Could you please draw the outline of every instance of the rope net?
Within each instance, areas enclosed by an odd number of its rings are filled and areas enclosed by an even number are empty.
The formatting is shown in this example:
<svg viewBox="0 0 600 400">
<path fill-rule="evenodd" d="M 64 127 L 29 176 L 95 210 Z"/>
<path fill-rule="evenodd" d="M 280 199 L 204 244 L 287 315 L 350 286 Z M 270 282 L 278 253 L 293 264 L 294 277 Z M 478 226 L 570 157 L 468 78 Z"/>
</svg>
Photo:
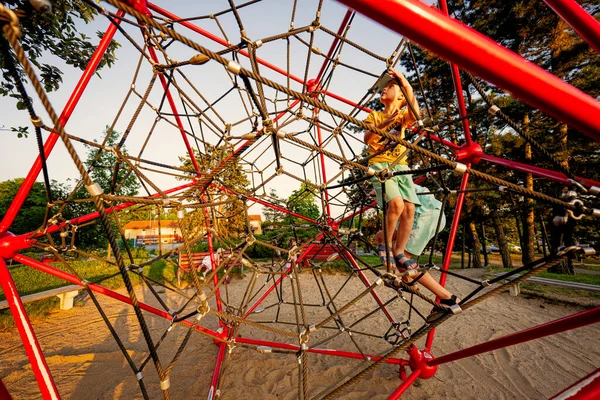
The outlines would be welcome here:
<svg viewBox="0 0 600 400">
<path fill-rule="evenodd" d="M 237 352 L 254 351 L 257 358 L 280 357 L 288 362 L 300 398 L 328 398 L 338 396 L 374 368 L 404 368 L 409 362 L 399 357 L 413 345 L 422 346 L 425 335 L 457 311 L 464 310 L 505 289 L 499 286 L 509 274 L 518 276 L 513 284 L 560 262 L 566 253 L 548 257 L 484 283 L 442 270 L 453 279 L 466 279 L 474 286 L 455 310 L 444 309 L 428 291 L 404 282 L 400 273 L 356 252 L 357 243 L 369 253 L 375 248 L 363 233 L 377 214 L 370 179 L 388 180 L 388 170 L 377 174 L 368 167 L 363 132 L 368 103 L 377 96 L 376 82 L 410 50 L 404 39 L 383 43 L 366 33 L 366 19 L 348 11 L 342 22 L 339 6 L 321 2 L 281 3 L 290 19 L 256 23 L 272 16 L 268 5 L 257 0 L 213 10 L 199 15 L 174 15 L 156 6 L 150 12 L 111 0 L 98 10 L 118 29 L 117 37 L 128 53 L 115 69 L 130 81 L 127 87 L 112 88 L 105 100 L 109 115 L 101 104 L 91 113 L 101 113 L 106 125 L 78 131 L 59 121 L 36 78 L 27 72 L 49 116 L 37 126 L 61 137 L 82 179 L 66 198 L 48 198 L 48 211 L 38 230 L 28 235 L 36 247 L 54 253 L 67 280 L 84 285 L 135 375 L 144 398 L 169 397 L 169 385 L 179 383 L 174 371 L 178 361 L 198 348 L 189 348 L 194 334 L 213 339 L 224 356 L 216 365 L 216 381 L 211 382 L 210 396 L 227 391 L 242 366 L 230 360 Z M 461 170 L 446 140 L 444 128 L 460 123 L 460 119 L 416 127 L 403 141 L 387 132 L 380 132 L 385 139 L 405 145 L 413 161 L 410 173 L 425 177 L 429 191 L 422 196 L 442 194 L 444 206 L 461 192 L 451 170 Z M 120 337 L 95 294 L 99 286 L 113 276 L 121 276 L 147 346 L 142 354 L 129 355 L 127 338 Z M 73 255 L 101 259 L 76 247 L 79 236 L 97 222 L 111 247 L 110 276 L 94 280 L 79 273 L 69 260 Z M 475 178 L 475 186 L 504 187 L 506 196 L 522 195 L 563 208 L 577 217 L 594 212 L 592 207 L 569 198 L 555 198 L 465 167 Z M 144 261 L 137 258 L 124 222 L 149 216 L 156 221 L 144 234 L 133 237 L 137 243 L 156 244 L 156 252 Z M 279 212 L 281 236 L 259 235 L 250 217 L 259 206 Z M 344 363 L 335 381 L 325 386 L 311 386 L 311 377 L 321 366 L 340 364 Z M 4 34 L 27 71 L 27 60 L 19 56 L 17 24 L 5 23 Z M 149 270 L 159 262 L 176 273 L 164 282 L 153 281 Z M 432 262 L 440 221 L 429 255 L 422 257 L 418 273 L 441 269 Z M 97 214 L 66 218 L 86 202 L 95 204 Z M 132 281 L 140 282 L 153 299 L 140 302 Z M 306 197 L 316 198 L 317 212 L 308 212 L 300 206 Z M 79 155 L 82 143 L 94 153 L 93 161 L 82 162 Z M 101 188 L 91 179 L 101 171 L 111 185 Z M 296 191 L 284 202 L 271 190 Z M 148 382 L 144 370 L 154 367 L 159 380 Z M 327 279 L 332 265 L 343 279 Z M 282 235 L 298 239 L 292 247 L 281 239 Z M 170 233 L 163 233 L 165 217 L 172 222 Z M 162 322 L 147 323 L 150 315 L 163 316 Z M 438 320 L 427 319 L 432 308 L 440 313 Z M 44 176 L 52 175 L 52 165 L 43 164 Z M 36 263 L 24 256 L 19 260 L 34 267 Z M 140 192 L 127 192 L 133 180 Z M 259 250 L 270 259 L 251 256 Z M 208 256 L 209 268 L 203 267 L 202 258 Z M 302 240 L 308 231 L 313 240 Z M 94 141 L 103 130 L 104 139 Z M 214 353 L 213 347 L 201 351 Z"/>
</svg>

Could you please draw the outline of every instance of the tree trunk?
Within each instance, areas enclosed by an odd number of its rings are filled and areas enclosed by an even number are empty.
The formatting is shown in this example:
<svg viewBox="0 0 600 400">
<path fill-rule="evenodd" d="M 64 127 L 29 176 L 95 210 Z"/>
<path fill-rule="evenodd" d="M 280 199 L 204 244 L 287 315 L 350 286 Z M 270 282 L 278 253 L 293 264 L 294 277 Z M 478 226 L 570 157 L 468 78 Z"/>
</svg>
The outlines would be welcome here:
<svg viewBox="0 0 600 400">
<path fill-rule="evenodd" d="M 549 245 L 549 241 L 547 232 L 546 225 L 543 218 L 540 215 L 540 222 L 542 234 L 542 242 L 543 240 L 542 246 L 544 257 L 547 257 L 547 250 Z"/>
<path fill-rule="evenodd" d="M 473 240 L 472 256 L 473 258 L 473 268 L 482 268 L 481 259 L 481 253 L 480 255 L 481 243 L 477 232 L 475 223 L 472 220 L 469 225 L 470 225 L 471 232 Z"/>
<path fill-rule="evenodd" d="M 533 201 L 527 197 L 524 202 L 523 229 L 523 234 L 521 247 L 523 264 L 527 264 L 534 261 L 534 251 L 535 229 Z M 526 142 L 525 149 L 525 158 L 528 164 L 531 164 L 532 154 L 531 145 Z M 531 173 L 527 173 L 525 179 L 526 188 L 533 191 L 534 187 L 533 182 L 533 177 Z M 529 116 L 527 113 L 524 118 L 524 125 L 527 133 L 529 131 L 528 127 L 529 121 Z"/>
<path fill-rule="evenodd" d="M 466 226 L 464 222 L 463 221 L 462 237 L 461 257 L 461 269 L 465 269 L 465 248 L 466 240 L 465 242 L 466 232 Z"/>
<path fill-rule="evenodd" d="M 483 251 L 484 261 L 484 266 L 488 267 L 489 263 L 489 260 L 486 246 L 487 242 L 485 230 L 485 226 L 483 222 L 481 222 L 481 239 Z"/>
<path fill-rule="evenodd" d="M 497 210 L 493 210 L 492 215 L 495 230 L 498 243 L 499 250 L 501 255 L 504 268 L 513 268 L 512 262 L 509 251 L 508 252 L 508 247 L 504 233 L 503 227 L 498 214 Z"/>
</svg>

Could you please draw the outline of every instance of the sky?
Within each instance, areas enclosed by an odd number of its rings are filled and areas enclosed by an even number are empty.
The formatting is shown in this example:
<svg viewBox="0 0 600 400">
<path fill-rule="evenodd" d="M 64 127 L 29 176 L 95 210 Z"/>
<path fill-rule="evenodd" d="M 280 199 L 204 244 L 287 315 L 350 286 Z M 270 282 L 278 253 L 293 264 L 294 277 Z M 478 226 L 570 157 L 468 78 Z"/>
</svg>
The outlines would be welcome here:
<svg viewBox="0 0 600 400">
<path fill-rule="evenodd" d="M 137 119 L 131 120 L 152 77 L 151 66 L 119 32 L 114 38 L 123 46 L 115 53 L 118 60 L 112 68 L 104 69 L 94 76 L 80 100 L 66 127 L 68 133 L 92 141 L 101 141 L 106 126 L 113 124 L 119 133 L 131 129 L 125 145 L 129 154 L 169 165 L 180 165 L 179 157 L 185 155 L 185 146 L 167 105 L 160 106 L 163 92 L 157 80 L 147 100 L 154 108 L 144 105 Z M 322 173 L 314 153 L 289 143 L 281 143 L 283 173 L 276 175 L 275 157 L 270 138 L 266 138 L 244 154 L 244 167 L 255 187 L 271 176 L 272 180 L 263 186 L 265 194 L 275 188 L 279 197 L 286 198 L 301 185 L 291 175 L 322 183 Z M 12 98 L 0 98 L 0 147 L 6 150 L 0 160 L 0 180 L 25 177 L 38 153 L 35 135 L 20 139 L 7 128 L 30 124 L 27 112 L 17 110 Z M 230 136 L 238 137 L 252 130 L 248 114 L 256 113 L 248 99 L 233 90 L 211 110 L 203 112 L 200 123 L 195 115 L 182 121 L 186 129 L 210 144 L 222 144 L 219 139 L 227 124 L 231 124 Z M 339 65 L 334 69 L 326 89 L 353 102 L 359 101 L 385 69 L 386 64 L 345 43 L 340 53 L 339 61 L 361 71 Z M 233 78 L 214 60 L 203 65 L 183 67 L 175 78 L 186 98 L 186 106 L 194 105 L 197 110 L 205 110 L 208 105 L 233 88 Z M 309 64 L 307 45 L 311 35 L 304 33 L 290 39 L 289 58 L 285 39 L 264 44 L 256 50 L 258 57 L 303 79 L 308 66 L 307 79 L 316 77 L 324 61 L 323 56 L 311 54 Z M 289 31 L 292 18 L 293 1 L 266 0 L 238 10 L 248 38 L 254 41 Z M 357 14 L 348 32 L 348 39 L 383 57 L 389 57 L 400 42 L 401 36 Z M 155 4 L 181 17 L 188 17 L 215 14 L 228 8 L 228 0 L 194 2 L 179 1 L 156 1 Z M 229 14 L 192 21 L 197 26 L 221 38 L 225 37 L 232 43 L 240 43 L 240 30 L 233 15 Z M 59 142 L 48 159 L 50 177 L 60 182 L 79 179 L 79 175 L 63 145 Z M 362 149 L 361 134 L 346 132 L 341 139 L 323 130 L 324 149 L 343 157 L 349 157 Z M 49 54 L 44 59 L 54 61 L 64 72 L 61 89 L 48 95 L 59 115 L 81 74 Z M 347 10 L 341 3 L 325 0 L 320 18 L 321 25 L 336 32 Z M 276 127 L 313 144 L 317 131 L 305 132 L 306 121 L 295 121 L 289 113 L 276 123 Z M 318 0 L 299 1 L 294 17 L 294 28 L 310 25 L 315 19 Z M 274 116 L 291 102 L 284 95 L 266 87 L 267 108 Z M 197 53 L 184 45 L 175 43 L 168 46 L 165 53 L 172 61 L 184 61 Z M 177 31 L 212 51 L 222 50 L 223 46 L 179 25 Z M 80 31 L 93 38 L 96 31 L 104 31 L 110 23 L 104 18 L 98 16 L 93 23 L 76 25 Z M 147 176 L 163 190 L 180 184 L 174 177 L 147 171 Z M 319 29 L 314 36 L 313 46 L 326 54 L 334 38 Z M 261 65 L 260 74 L 284 86 L 288 85 L 286 77 Z M 340 163 L 327 159 L 325 163 L 328 181 L 340 172 Z M 325 98 L 326 104 L 343 112 L 351 112 L 351 106 L 331 98 Z M 143 45 L 139 28 L 124 23 L 126 30 L 137 43 Z M 336 126 L 341 121 L 321 111 L 320 119 L 325 125 Z M 52 125 L 37 98 L 34 107 L 47 125 Z M 79 156 L 84 159 L 87 151 L 81 144 L 75 143 Z M 180 96 L 174 91 L 175 103 L 181 114 L 183 106 Z M 243 68 L 252 68 L 247 58 L 239 57 Z M 301 85 L 292 81 L 289 88 L 301 92 Z M 303 109 L 305 117 L 313 116 L 311 110 Z M 336 207 L 333 214 L 343 213 L 342 207 Z M 366 113 L 360 112 L 356 118 L 365 119 Z M 260 213 L 260 207 L 254 206 L 251 211 Z M 232 139 L 230 143 L 236 146 L 241 141 Z M 114 10 L 108 3 L 102 3 L 108 10 Z M 32 88 L 28 86 L 29 94 L 35 98 Z"/>
</svg>

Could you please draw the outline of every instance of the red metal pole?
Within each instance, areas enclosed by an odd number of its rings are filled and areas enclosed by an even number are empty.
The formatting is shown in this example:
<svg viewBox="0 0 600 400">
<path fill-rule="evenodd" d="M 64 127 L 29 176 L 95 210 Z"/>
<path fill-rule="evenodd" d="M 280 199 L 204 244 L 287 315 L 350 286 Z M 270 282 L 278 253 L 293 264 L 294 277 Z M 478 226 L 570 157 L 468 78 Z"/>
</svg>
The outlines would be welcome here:
<svg viewBox="0 0 600 400">
<path fill-rule="evenodd" d="M 214 253 L 214 249 L 212 239 L 212 234 L 210 216 L 207 206 L 204 209 L 205 226 L 207 235 L 207 240 L 209 255 L 211 263 L 211 267 L 212 273 L 218 268 Z M 214 274 L 213 279 L 214 286 L 216 287 L 215 292 L 215 298 L 218 311 L 222 313 L 222 304 L 220 296 L 220 290 L 218 286 L 218 280 L 219 282 L 218 274 Z M 203 202 L 207 201 L 206 194 L 201 197 Z M 219 325 L 223 328 L 223 323 L 219 318 Z M 222 263 L 225 260 L 221 260 Z"/>
<path fill-rule="evenodd" d="M 177 125 L 179 129 L 187 151 L 189 155 L 195 171 L 200 173 L 200 169 L 194 154 L 187 137 L 187 134 L 184 128 L 172 96 L 168 88 L 168 84 L 163 74 L 158 74 L 160 80 L 170 107 L 172 111 Z M 150 56 L 154 62 L 159 63 L 157 55 L 153 47 L 149 45 L 148 49 Z"/>
<path fill-rule="evenodd" d="M 319 354 L 363 360 L 367 357 L 374 362 L 378 361 L 383 357 L 379 356 L 375 356 L 368 354 L 363 355 L 358 353 L 329 349 L 315 348 L 309 348 L 307 352 Z M 299 351 L 300 346 L 284 343 L 260 340 L 242 337 L 238 337 L 234 342 L 260 346 L 264 346 L 295 351 Z M 399 365 L 408 365 L 408 361 L 406 360 L 395 358 L 390 358 L 384 361 L 385 363 Z"/>
<path fill-rule="evenodd" d="M 443 364 L 497 349 L 506 347 L 536 339 L 600 322 L 600 306 L 596 308 L 568 316 L 543 324 L 500 338 L 488 341 L 475 346 L 446 355 L 428 360 L 426 364 L 433 366 Z"/>
<path fill-rule="evenodd" d="M 452 252 L 460 221 L 460 217 L 466 196 L 465 190 L 466 190 L 468 184 L 469 174 L 465 173 L 462 178 L 460 188 L 460 192 L 458 196 L 454 215 L 448 240 L 446 251 L 443 262 L 442 270 L 447 271 L 451 262 Z M 430 352 L 435 333 L 435 329 L 432 329 L 427 336 L 425 347 L 426 352 Z M 440 285 L 445 286 L 447 275 L 442 273 L 440 277 Z M 470 162 L 466 167 L 471 167 Z M 435 300 L 439 303 L 439 297 Z"/>
<path fill-rule="evenodd" d="M 319 223 L 315 220 L 300 214 L 290 211 L 287 209 L 275 204 L 253 196 L 243 194 L 247 199 L 262 205 L 298 218 L 302 219 L 306 221 L 315 224 Z M 213 186 L 218 188 L 223 191 L 234 195 L 241 194 L 230 189 L 222 186 L 218 186 L 213 184 Z"/>
<path fill-rule="evenodd" d="M 550 399 L 552 400 L 596 400 L 600 398 L 600 368 L 599 368 L 571 386 L 555 396 Z"/>
<path fill-rule="evenodd" d="M 178 21 L 179 24 L 216 42 L 228 48 L 231 44 L 219 37 L 187 21 L 181 21 L 182 18 L 152 3 L 148 3 L 148 8 L 174 21 Z M 257 62 L 272 70 L 290 78 L 291 79 L 303 85 L 305 82 L 300 78 L 294 75 L 288 73 L 284 70 L 262 59 L 257 57 Z M 367 112 L 372 111 L 365 107 L 359 105 L 347 99 L 328 91 L 323 91 L 324 94 L 335 99 Z M 240 50 L 239 53 L 246 57 L 250 56 L 246 50 Z"/>
<path fill-rule="evenodd" d="M 369 0 L 339 0 L 339 1 L 412 40 L 448 60 L 513 94 L 529 104 L 576 128 L 597 141 L 600 141 L 600 103 L 591 97 L 546 71 L 527 61 L 488 38 L 457 21 L 447 17 L 440 12 L 417 0 L 405 0 L 401 1 L 381 0 L 376 2 Z"/>
<path fill-rule="evenodd" d="M 65 127 L 72 113 L 96 70 L 117 29 L 115 25 L 111 23 L 107 29 L 105 34 L 100 42 L 63 110 L 59 118 L 61 125 Z M 41 158 L 38 156 L 3 218 L 0 224 L 0 234 L 5 232 L 9 229 L 28 195 L 42 168 Z M 44 153 L 47 160 L 60 136 L 52 131 L 44 145 Z M 118 11 L 116 20 L 116 24 L 120 24 L 120 18 L 126 14 L 122 11 Z"/>
<path fill-rule="evenodd" d="M 576 2 L 572 0 L 544 0 L 547 4 L 585 40 L 597 53 L 600 53 L 600 24 L 593 16 L 588 13 Z"/>
<path fill-rule="evenodd" d="M 12 397 L 8 391 L 1 378 L 0 380 L 0 399 L 8 400 L 12 400 Z"/>
<path fill-rule="evenodd" d="M 227 165 L 228 162 L 239 155 L 247 150 L 254 142 L 254 140 L 246 140 L 236 149 L 216 166 L 207 174 L 214 175 L 218 173 L 220 169 Z M 273 123 L 277 121 L 287 114 L 288 110 L 279 113 L 273 120 Z M 300 103 L 300 99 L 296 99 L 288 108 L 290 111 L 294 108 Z M 263 129 L 261 129 L 259 133 L 263 133 Z"/>
<path fill-rule="evenodd" d="M 23 345 L 30 361 L 35 376 L 43 398 L 46 399 L 61 399 L 47 364 L 36 336 L 18 292 L 4 259 L 0 259 L 0 282 L 22 340 Z"/>
<path fill-rule="evenodd" d="M 414 371 L 403 381 L 403 382 L 388 398 L 388 400 L 396 400 L 401 397 L 404 392 L 419 378 L 421 371 L 422 370 L 418 369 Z"/>
<path fill-rule="evenodd" d="M 209 392 L 208 397 L 209 400 L 214 400 L 217 395 L 217 388 L 219 380 L 220 374 L 221 369 L 227 347 L 227 343 L 223 342 L 218 343 L 219 348 L 212 378 Z"/>
<path fill-rule="evenodd" d="M 530 173 L 534 175 L 550 179 L 559 183 L 568 184 L 570 183 L 569 178 L 562 173 L 513 161 L 497 157 L 483 153 L 479 157 L 483 160 L 491 162 L 495 164 L 502 165 L 514 170 Z M 600 186 L 600 182 L 585 178 L 576 176 L 575 179 L 587 186 Z"/>
<path fill-rule="evenodd" d="M 82 282 L 75 276 L 55 268 L 49 265 L 30 258 L 21 254 L 16 254 L 14 260 L 46 273 L 57 277 L 71 283 L 83 286 Z M 97 284 L 88 284 L 88 286 L 91 290 L 127 304 L 131 304 L 131 300 L 129 297 L 106 288 Z M 170 321 L 173 319 L 172 315 L 165 311 L 156 308 L 142 302 L 138 302 L 139 306 L 143 310 L 164 318 Z M 197 330 L 209 334 L 214 337 L 219 337 L 221 334 L 193 323 L 186 320 L 179 322 L 185 325 L 192 326 Z"/>
<path fill-rule="evenodd" d="M 467 115 L 462 86 L 459 70 L 455 63 L 449 62 L 450 66 L 459 107 L 459 113 L 462 120 L 463 131 L 465 135 L 466 144 L 470 145 L 472 140 L 468 120 L 465 115 Z M 449 14 L 446 0 L 439 0 L 440 7 L 445 15 L 449 17 Z"/>
<path fill-rule="evenodd" d="M 318 85 L 320 82 L 326 67 L 339 41 L 338 37 L 335 37 L 329 50 L 327 56 L 324 61 L 315 80 Z M 351 16 L 352 16 L 353 12 L 352 10 L 348 9 L 341 23 L 337 33 L 338 36 L 341 36 L 343 32 L 346 28 Z"/>
<path fill-rule="evenodd" d="M 321 149 L 323 143 L 321 129 L 319 119 L 319 109 L 315 108 L 313 113 L 316 118 L 316 124 L 318 143 L 318 145 Z M 325 158 L 323 153 L 320 153 L 320 160 L 323 185 L 327 185 L 327 180 L 325 162 Z M 324 210 L 326 214 L 328 219 L 331 218 L 331 211 L 329 201 L 329 194 L 326 188 L 324 191 L 325 204 L 326 208 Z"/>
<path fill-rule="evenodd" d="M 75 225 L 82 224 L 86 222 L 90 221 L 99 217 L 98 211 L 78 217 L 74 218 L 69 221 L 71 225 Z M 126 202 L 113 207 L 107 208 L 105 210 L 107 214 L 124 209 L 131 207 L 138 204 L 133 202 Z M 185 184 L 162 192 L 168 194 L 190 187 L 194 185 L 193 181 L 192 183 Z M 66 224 L 62 223 L 60 224 L 51 226 L 47 228 L 46 232 L 51 233 L 56 232 Z M 34 231 L 25 235 L 30 235 L 34 234 L 39 237 L 45 234 L 36 234 Z M 157 193 L 151 196 L 151 197 L 155 198 L 161 195 Z"/>
</svg>

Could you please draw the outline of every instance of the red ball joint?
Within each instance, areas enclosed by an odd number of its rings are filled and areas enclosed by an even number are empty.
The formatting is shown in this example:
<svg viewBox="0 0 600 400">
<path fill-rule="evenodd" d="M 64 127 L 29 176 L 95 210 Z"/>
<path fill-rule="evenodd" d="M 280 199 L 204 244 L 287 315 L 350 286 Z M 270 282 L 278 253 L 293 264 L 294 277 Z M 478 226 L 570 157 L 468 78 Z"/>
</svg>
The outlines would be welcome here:
<svg viewBox="0 0 600 400">
<path fill-rule="evenodd" d="M 22 235 L 16 236 L 10 232 L 6 232 L 0 235 L 0 257 L 6 259 L 11 259 L 21 250 L 30 248 L 32 244 L 37 241 L 33 239 L 29 239 L 26 235 Z"/>
<path fill-rule="evenodd" d="M 321 90 L 321 86 L 319 84 L 316 79 L 309 79 L 306 84 L 306 88 L 308 93 L 313 93 L 317 92 Z"/>
<path fill-rule="evenodd" d="M 150 17 L 152 16 L 150 12 L 147 7 L 147 0 L 120 0 L 130 6 L 134 9 L 140 13 Z"/>
<path fill-rule="evenodd" d="M 434 376 L 437 370 L 437 366 L 432 366 L 428 365 L 428 361 L 434 358 L 429 352 L 425 351 L 420 351 L 417 347 L 413 345 L 407 351 L 410 357 L 409 361 L 409 365 L 412 371 L 420 370 L 419 378 L 428 379 Z"/>
<path fill-rule="evenodd" d="M 457 161 L 464 163 L 469 162 L 476 164 L 480 161 L 483 154 L 483 150 L 479 144 L 475 142 L 471 142 L 470 144 L 466 144 L 461 147 L 456 153 Z"/>
</svg>

